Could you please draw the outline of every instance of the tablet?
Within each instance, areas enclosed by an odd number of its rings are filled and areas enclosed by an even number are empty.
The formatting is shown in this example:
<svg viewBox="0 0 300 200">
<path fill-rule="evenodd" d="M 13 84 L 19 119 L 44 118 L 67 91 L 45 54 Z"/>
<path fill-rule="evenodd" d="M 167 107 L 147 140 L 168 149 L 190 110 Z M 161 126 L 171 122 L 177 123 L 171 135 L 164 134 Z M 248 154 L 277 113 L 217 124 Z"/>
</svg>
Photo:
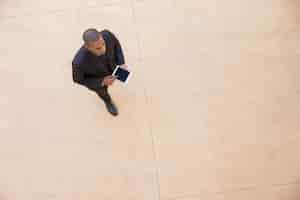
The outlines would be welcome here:
<svg viewBox="0 0 300 200">
<path fill-rule="evenodd" d="M 117 79 L 124 84 L 127 84 L 131 75 L 131 72 L 127 69 L 125 69 L 121 67 L 119 65 L 117 66 L 116 67 L 112 75 L 115 76 L 117 76 Z"/>
</svg>

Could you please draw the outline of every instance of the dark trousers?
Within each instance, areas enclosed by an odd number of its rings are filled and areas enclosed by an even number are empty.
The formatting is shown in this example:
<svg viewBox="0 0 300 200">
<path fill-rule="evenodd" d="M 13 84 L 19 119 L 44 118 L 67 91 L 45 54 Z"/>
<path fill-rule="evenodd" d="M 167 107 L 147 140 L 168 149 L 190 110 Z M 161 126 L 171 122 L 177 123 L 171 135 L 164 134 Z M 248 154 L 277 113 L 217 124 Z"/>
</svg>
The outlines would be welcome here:
<svg viewBox="0 0 300 200">
<path fill-rule="evenodd" d="M 105 103 L 111 102 L 111 98 L 108 92 L 108 87 L 106 86 L 104 87 L 99 90 L 95 91 L 100 98 L 105 102 L 107 102 Z"/>
</svg>

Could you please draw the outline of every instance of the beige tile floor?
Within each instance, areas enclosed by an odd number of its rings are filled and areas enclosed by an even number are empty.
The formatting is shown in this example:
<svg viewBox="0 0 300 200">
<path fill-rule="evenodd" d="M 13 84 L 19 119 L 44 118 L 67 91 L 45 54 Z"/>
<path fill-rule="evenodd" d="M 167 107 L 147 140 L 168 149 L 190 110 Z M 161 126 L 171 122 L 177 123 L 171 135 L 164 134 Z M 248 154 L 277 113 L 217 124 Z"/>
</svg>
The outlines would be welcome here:
<svg viewBox="0 0 300 200">
<path fill-rule="evenodd" d="M 207 0 L 203 1 L 189 0 L 85 0 L 53 0 L 49 1 L 27 0 L 1 0 L 0 5 L 0 68 L 1 72 L 0 125 L 0 200 L 149 200 L 296 200 L 300 199 L 300 100 L 300 2 L 296 0 L 231 0 L 227 1 Z M 88 27 L 107 28 L 114 32 L 122 42 L 128 63 L 135 74 L 126 88 L 116 83 L 110 90 L 120 110 L 119 118 L 108 116 L 102 103 L 95 94 L 78 85 L 72 83 L 70 63 L 75 52 L 81 44 L 81 32 Z"/>
</svg>

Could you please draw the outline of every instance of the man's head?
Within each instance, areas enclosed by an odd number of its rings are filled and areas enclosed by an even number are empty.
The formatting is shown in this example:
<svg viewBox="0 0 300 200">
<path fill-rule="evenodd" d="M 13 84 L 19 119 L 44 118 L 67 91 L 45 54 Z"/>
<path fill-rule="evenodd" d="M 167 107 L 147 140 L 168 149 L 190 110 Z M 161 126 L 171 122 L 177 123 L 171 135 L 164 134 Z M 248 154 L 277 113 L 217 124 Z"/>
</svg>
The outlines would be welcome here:
<svg viewBox="0 0 300 200">
<path fill-rule="evenodd" d="M 104 55 L 106 51 L 106 47 L 105 42 L 100 32 L 99 32 L 95 29 L 91 28 L 84 31 L 83 36 L 84 45 L 89 51 L 98 56 L 103 55 Z"/>
</svg>

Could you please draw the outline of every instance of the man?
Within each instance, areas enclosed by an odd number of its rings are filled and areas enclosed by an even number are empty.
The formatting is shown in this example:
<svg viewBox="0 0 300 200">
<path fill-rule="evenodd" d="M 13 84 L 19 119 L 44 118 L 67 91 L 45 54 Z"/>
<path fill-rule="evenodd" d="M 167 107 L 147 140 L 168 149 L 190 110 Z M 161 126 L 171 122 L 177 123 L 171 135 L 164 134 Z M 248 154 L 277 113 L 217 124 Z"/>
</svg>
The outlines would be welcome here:
<svg viewBox="0 0 300 200">
<path fill-rule="evenodd" d="M 116 106 L 112 100 L 108 92 L 108 87 L 112 85 L 117 77 L 112 76 L 113 71 L 117 65 L 127 68 L 124 57 L 122 48 L 119 41 L 113 33 L 108 30 L 104 30 L 99 32 L 95 29 L 91 28 L 86 30 L 83 34 L 83 38 L 84 44 L 78 51 L 75 56 L 72 62 L 73 81 L 80 84 L 85 86 L 89 89 L 96 92 L 98 95 L 104 102 L 109 113 L 110 113 L 114 116 L 118 116 L 118 111 Z"/>
</svg>

